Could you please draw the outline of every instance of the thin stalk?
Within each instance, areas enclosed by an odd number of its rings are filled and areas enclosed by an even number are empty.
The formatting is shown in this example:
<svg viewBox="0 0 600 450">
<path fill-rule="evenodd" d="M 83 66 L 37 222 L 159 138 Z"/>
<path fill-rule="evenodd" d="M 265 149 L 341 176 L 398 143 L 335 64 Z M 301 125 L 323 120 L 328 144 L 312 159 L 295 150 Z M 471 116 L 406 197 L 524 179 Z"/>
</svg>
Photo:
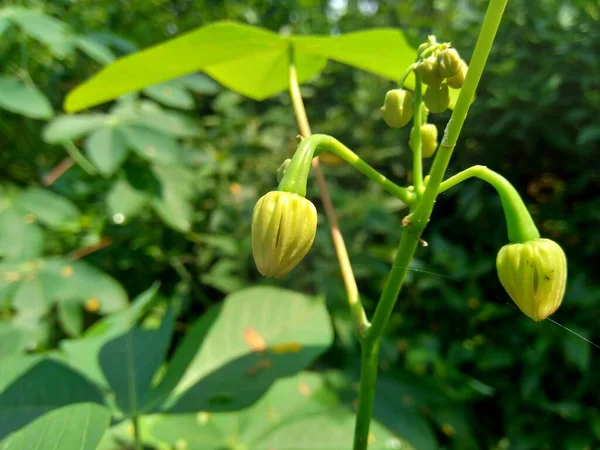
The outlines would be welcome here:
<svg viewBox="0 0 600 450">
<path fill-rule="evenodd" d="M 323 205 L 328 221 L 331 235 L 338 260 L 349 303 L 351 310 L 360 304 L 359 292 L 345 243 L 338 224 L 335 210 L 322 172 L 319 166 L 318 158 L 313 158 L 312 165 L 320 191 Z M 295 64 L 295 58 L 293 45 L 290 45 L 289 52 L 289 90 L 297 121 L 301 133 L 306 139 L 312 135 L 304 104 L 300 91 Z"/>
<path fill-rule="evenodd" d="M 411 131 L 411 147 L 413 155 L 413 183 L 418 198 L 422 195 L 424 189 L 423 184 L 422 157 L 421 127 L 422 123 L 422 114 L 421 110 L 422 98 L 422 83 L 421 78 L 418 73 L 415 73 L 416 82 L 415 83 L 415 89 L 413 113 L 413 127 Z"/>
<path fill-rule="evenodd" d="M 138 416 L 134 416 L 130 419 L 132 420 L 134 435 L 134 450 L 143 450 L 140 434 L 139 418 Z"/>
<path fill-rule="evenodd" d="M 81 167 L 84 171 L 90 175 L 95 175 L 97 172 L 94 166 L 86 159 L 72 140 L 68 140 L 62 143 L 67 152 L 73 161 Z"/>
<path fill-rule="evenodd" d="M 502 203 L 507 224 L 509 241 L 513 243 L 521 243 L 540 238 L 539 233 L 521 197 L 516 190 L 508 180 L 499 174 L 484 166 L 478 165 L 465 170 L 449 178 L 440 184 L 439 194 L 472 177 L 478 178 L 486 182 L 495 188 L 499 195 Z"/>
<path fill-rule="evenodd" d="M 507 0 L 490 0 L 465 81 L 430 173 L 430 178 L 424 193 L 403 232 L 400 245 L 372 320 L 368 335 L 363 343 L 363 351 L 369 351 L 372 359 L 377 352 L 379 343 L 400 291 L 409 265 L 417 247 L 420 237 L 428 222 L 444 175 L 453 150 L 463 125 L 493 43 Z M 359 402 L 355 432 L 354 450 L 366 450 L 368 445 L 368 435 L 373 405 L 374 393 L 361 392 L 359 397 L 365 401 Z M 377 365 L 363 363 L 361 377 L 368 377 L 369 382 L 361 385 L 361 389 L 375 389 Z"/>
</svg>

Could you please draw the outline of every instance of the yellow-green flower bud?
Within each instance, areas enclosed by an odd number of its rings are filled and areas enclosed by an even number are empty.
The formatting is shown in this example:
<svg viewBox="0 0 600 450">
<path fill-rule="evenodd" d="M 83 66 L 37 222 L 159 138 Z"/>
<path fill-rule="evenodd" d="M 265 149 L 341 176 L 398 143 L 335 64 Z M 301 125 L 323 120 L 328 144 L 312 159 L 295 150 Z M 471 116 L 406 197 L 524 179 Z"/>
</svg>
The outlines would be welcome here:
<svg viewBox="0 0 600 450">
<path fill-rule="evenodd" d="M 421 138 L 422 148 L 421 152 L 423 158 L 430 158 L 435 152 L 438 146 L 438 132 L 437 127 L 433 124 L 428 124 L 421 125 Z"/>
<path fill-rule="evenodd" d="M 509 295 L 523 313 L 535 321 L 540 321 L 546 318 L 556 311 L 562 302 L 566 286 L 567 274 L 567 264 L 566 257 L 561 247 L 553 241 L 545 238 L 541 238 L 530 241 L 506 245 L 499 251 L 496 264 L 499 278 L 501 283 Z"/>
<path fill-rule="evenodd" d="M 455 75 L 449 78 L 447 78 L 446 82 L 451 88 L 458 89 L 462 88 L 467 73 L 468 67 L 465 61 L 461 59 L 460 62 L 460 68 L 459 72 Z"/>
<path fill-rule="evenodd" d="M 436 56 L 430 56 L 425 59 L 418 64 L 416 70 L 420 77 L 423 83 L 429 86 L 439 86 L 443 82 L 444 78 L 439 74 L 438 69 L 438 64 Z"/>
<path fill-rule="evenodd" d="M 252 242 L 253 254 L 256 265 L 261 274 L 268 277 L 280 277 L 286 274 L 291 270 L 306 256 L 312 245 L 316 234 L 317 222 L 317 214 L 316 209 L 312 202 L 297 194 L 281 191 L 272 191 L 262 197 L 255 206 L 252 221 Z"/>
<path fill-rule="evenodd" d="M 437 58 L 437 63 L 438 73 L 444 78 L 450 78 L 456 75 L 460 72 L 461 68 L 461 59 L 457 51 L 453 48 L 447 48 L 438 53 Z"/>
<path fill-rule="evenodd" d="M 393 128 L 400 128 L 405 126 L 409 122 L 413 115 L 413 109 L 412 94 L 409 92 L 402 89 L 395 89 L 387 92 L 385 98 L 383 107 L 381 107 L 382 116 L 387 125 Z"/>
<path fill-rule="evenodd" d="M 437 86 L 430 86 L 425 93 L 423 97 L 425 104 L 431 113 L 441 113 L 445 111 L 448 107 L 450 102 L 450 98 L 448 86 L 444 83 L 444 84 Z"/>
</svg>

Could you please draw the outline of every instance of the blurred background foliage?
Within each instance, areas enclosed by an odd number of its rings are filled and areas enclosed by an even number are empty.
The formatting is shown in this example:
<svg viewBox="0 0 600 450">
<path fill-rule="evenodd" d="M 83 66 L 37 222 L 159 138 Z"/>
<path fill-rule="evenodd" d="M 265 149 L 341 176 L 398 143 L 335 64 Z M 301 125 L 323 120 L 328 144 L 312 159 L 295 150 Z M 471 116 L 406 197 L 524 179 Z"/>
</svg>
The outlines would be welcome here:
<svg viewBox="0 0 600 450">
<path fill-rule="evenodd" d="M 297 128 L 287 93 L 262 102 L 251 101 L 199 75 L 143 90 L 140 103 L 130 95 L 74 123 L 59 113 L 66 93 L 113 59 L 217 20 L 235 20 L 286 34 L 335 34 L 376 27 L 399 27 L 415 46 L 429 34 L 453 43 L 468 62 L 488 2 L 480 0 L 292 0 L 288 1 L 240 0 L 77 0 L 3 1 L 0 16 L 0 273 L 0 335 L 18 334 L 20 345 L 3 351 L 39 351 L 55 348 L 61 339 L 77 336 L 101 315 L 112 311 L 159 279 L 164 297 L 177 298 L 180 305 L 175 341 L 181 338 L 187 325 L 226 295 L 251 285 L 275 285 L 303 292 L 324 294 L 336 333 L 335 344 L 316 367 L 356 375 L 359 355 L 327 226 L 323 215 L 313 250 L 294 273 L 280 280 L 261 279 L 252 262 L 249 227 L 254 201 L 276 185 L 276 169 L 295 149 Z M 561 243 L 569 258 L 569 285 L 563 306 L 552 318 L 575 332 L 569 332 L 549 321 L 535 324 L 514 308 L 495 277 L 495 255 L 507 239 L 499 201 L 491 188 L 473 179 L 440 197 L 424 238 L 430 245 L 419 250 L 383 344 L 377 413 L 379 421 L 404 436 L 418 449 L 592 449 L 600 446 L 599 350 L 582 338 L 600 342 L 600 291 L 598 265 L 600 212 L 598 152 L 600 141 L 600 3 L 596 0 L 510 1 L 489 62 L 450 167 L 450 175 L 475 164 L 486 165 L 506 176 L 521 192 L 543 234 Z M 325 71 L 302 88 L 313 131 L 335 136 L 388 176 L 410 184 L 412 169 L 407 130 L 388 130 L 378 114 L 384 95 L 393 83 L 330 61 Z M 399 239 L 404 207 L 353 171 L 334 162 L 324 168 L 364 301 L 372 312 Z M 24 273 L 55 272 L 43 280 L 65 296 L 83 300 L 79 309 L 45 300 L 24 305 L 16 301 L 14 259 L 32 260 Z M 76 287 L 60 287 L 69 274 L 56 272 L 61 257 L 70 257 L 85 268 Z M 128 129 L 117 137 L 99 126 L 98 114 L 112 115 Z M 443 130 L 450 113 L 430 117 Z M 309 194 L 321 212 L 317 188 L 312 185 Z M 353 386 L 346 386 L 351 402 Z"/>
</svg>

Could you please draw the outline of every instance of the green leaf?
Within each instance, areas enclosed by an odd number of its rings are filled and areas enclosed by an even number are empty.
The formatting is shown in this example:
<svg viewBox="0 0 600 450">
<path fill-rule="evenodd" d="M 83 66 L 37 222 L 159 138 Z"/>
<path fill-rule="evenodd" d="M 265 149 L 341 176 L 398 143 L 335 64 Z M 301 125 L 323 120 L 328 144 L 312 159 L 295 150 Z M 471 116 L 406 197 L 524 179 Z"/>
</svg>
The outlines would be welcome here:
<svg viewBox="0 0 600 450">
<path fill-rule="evenodd" d="M 355 414 L 342 403 L 337 394 L 320 375 L 306 372 L 287 379 L 278 381 L 255 405 L 241 412 L 210 414 L 206 412 L 183 415 L 155 416 L 149 418 L 147 427 L 150 435 L 168 445 L 185 447 L 190 450 L 216 450 L 227 448 L 234 441 L 239 448 L 250 450 L 277 449 L 345 449 L 352 448 Z M 388 430 L 374 419 L 371 424 L 369 450 L 413 449 L 408 443 Z"/>
<path fill-rule="evenodd" d="M 88 56 L 96 61 L 101 64 L 109 64 L 115 60 L 113 53 L 106 47 L 95 40 L 89 37 L 85 36 L 77 36 L 74 40 L 75 45 L 83 52 Z"/>
<path fill-rule="evenodd" d="M 255 98 L 264 98 L 287 87 L 287 56 L 289 40 L 271 32 L 250 26 L 227 22 L 216 22 L 138 53 L 124 57 L 104 69 L 97 75 L 72 91 L 66 99 L 65 110 L 73 112 L 111 100 L 129 92 L 134 92 L 153 85 L 212 67 L 214 74 L 218 75 L 217 80 L 231 88 L 241 86 L 247 95 L 253 94 Z M 302 82 L 311 78 L 324 67 L 325 59 L 308 55 L 298 55 L 297 67 L 299 79 Z M 260 74 L 250 73 L 250 69 L 258 69 Z M 236 70 L 228 75 L 227 70 Z M 271 85 L 262 86 L 266 82 Z"/>
<path fill-rule="evenodd" d="M 155 163 L 162 164 L 177 164 L 181 159 L 181 148 L 175 139 L 159 132 L 144 128 L 125 126 L 120 128 L 131 148 L 143 158 Z"/>
<path fill-rule="evenodd" d="M 26 212 L 14 207 L 10 207 L 0 214 L 0 255 L 8 259 L 14 259 L 16 260 L 32 258 L 41 255 L 43 246 L 43 231 L 34 221 L 30 220 Z"/>
<path fill-rule="evenodd" d="M 123 223 L 127 222 L 132 218 L 138 215 L 148 204 L 152 200 L 145 193 L 134 188 L 128 183 L 126 179 L 118 179 L 113 185 L 107 197 L 107 202 L 108 212 L 114 221 L 117 217 L 119 223 Z"/>
<path fill-rule="evenodd" d="M 176 80 L 173 80 L 150 86 L 144 89 L 144 93 L 156 101 L 164 105 L 187 110 L 193 109 L 194 105 L 194 97 L 187 91 L 183 85 Z"/>
<path fill-rule="evenodd" d="M 156 294 L 156 288 L 152 288 L 135 300 L 133 307 L 120 313 L 117 318 L 111 317 L 106 319 L 82 339 L 61 342 L 61 346 L 68 361 L 81 370 L 91 379 L 114 393 L 116 404 L 125 415 L 139 415 L 145 406 L 153 377 L 163 361 L 173 332 L 174 318 L 172 307 L 166 310 L 159 325 L 134 325 Z"/>
<path fill-rule="evenodd" d="M 122 164 L 127 157 L 129 153 L 126 140 L 117 127 L 107 127 L 96 131 L 87 138 L 85 145 L 85 150 L 87 156 L 103 175 L 108 176 L 112 175 Z"/>
<path fill-rule="evenodd" d="M 187 88 L 191 90 L 196 93 L 206 95 L 214 95 L 218 93 L 220 89 L 218 84 L 205 75 L 203 74 L 191 74 L 180 78 L 177 80 Z"/>
<path fill-rule="evenodd" d="M 0 449 L 29 450 L 33 442 L 37 448 L 42 448 L 66 450 L 95 450 L 109 425 L 110 419 L 110 412 L 106 407 L 92 403 L 81 403 L 57 408 L 50 411 L 0 442 Z"/>
<path fill-rule="evenodd" d="M 2 36 L 5 31 L 11 24 L 7 17 L 0 15 L 0 37 Z"/>
<path fill-rule="evenodd" d="M 332 344 L 333 334 L 327 310 L 322 300 L 291 291 L 269 287 L 256 287 L 242 290 L 228 296 L 221 309 L 214 309 L 195 323 L 177 350 L 156 395 L 167 397 L 162 408 L 174 412 L 234 410 L 248 406 L 263 394 L 276 379 L 294 374 L 309 365 Z"/>
<path fill-rule="evenodd" d="M 56 57 L 63 58 L 72 52 L 72 41 L 69 28 L 65 23 L 41 12 L 24 8 L 16 7 L 14 8 L 8 8 L 8 15 L 9 19 L 16 23 L 31 37 L 45 44 Z"/>
<path fill-rule="evenodd" d="M 192 137 L 197 136 L 202 132 L 196 120 L 187 115 L 172 111 L 158 111 L 151 113 L 143 114 L 134 119 L 134 124 L 176 137 Z"/>
<path fill-rule="evenodd" d="M 6 448 L 6 438 L 11 439 L 11 434 L 25 431 L 32 422 L 40 420 L 47 413 L 67 405 L 86 403 L 95 403 L 102 404 L 102 397 L 99 391 L 82 376 L 70 368 L 56 361 L 36 356 L 21 356 L 8 358 L 2 361 L 2 376 L 0 380 L 0 437 L 0 448 Z M 43 433 L 32 437 L 43 438 Z"/>
<path fill-rule="evenodd" d="M 70 140 L 75 140 L 91 132 L 99 129 L 105 126 L 110 116 L 103 114 L 81 114 L 76 116 L 63 115 L 57 117 L 44 128 L 43 133 L 43 138 L 46 143 L 55 144 Z"/>
<path fill-rule="evenodd" d="M 10 355 L 15 355 L 24 351 L 27 347 L 27 337 L 24 331 L 6 322 L 0 322 L 0 360 Z"/>
<path fill-rule="evenodd" d="M 84 324 L 83 323 L 83 309 L 80 301 L 74 300 L 64 300 L 57 303 L 57 314 L 60 325 L 67 335 L 76 337 L 82 333 Z"/>
<path fill-rule="evenodd" d="M 54 112 L 49 101 L 43 93 L 37 89 L 35 85 L 25 83 L 17 77 L 9 76 L 0 76 L 0 108 L 35 119 L 49 119 L 53 116 Z"/>
<path fill-rule="evenodd" d="M 195 192 L 193 188 L 195 180 L 194 175 L 187 170 L 179 167 L 155 166 L 152 169 L 157 178 L 162 184 L 161 192 L 152 200 L 152 204 L 155 210 L 165 223 L 177 230 L 182 232 L 186 232 L 190 230 L 192 223 L 193 207 L 191 203 L 192 198 Z"/>
<path fill-rule="evenodd" d="M 69 200 L 50 191 L 37 188 L 29 188 L 17 197 L 15 203 L 20 208 L 32 214 L 39 220 L 49 227 L 58 227 L 67 222 L 76 221 L 80 214 L 76 206 Z"/>
</svg>

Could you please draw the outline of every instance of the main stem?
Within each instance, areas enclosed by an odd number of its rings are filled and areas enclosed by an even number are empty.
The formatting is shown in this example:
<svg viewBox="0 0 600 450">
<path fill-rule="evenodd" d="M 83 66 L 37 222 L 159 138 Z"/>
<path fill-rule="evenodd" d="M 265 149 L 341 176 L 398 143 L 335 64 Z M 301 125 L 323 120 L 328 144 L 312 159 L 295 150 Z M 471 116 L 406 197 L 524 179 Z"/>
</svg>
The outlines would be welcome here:
<svg viewBox="0 0 600 450">
<path fill-rule="evenodd" d="M 134 450 L 142 450 L 142 446 L 140 434 L 139 417 L 134 415 L 131 419 L 133 424 L 134 438 Z"/>
<path fill-rule="evenodd" d="M 349 303 L 351 307 L 359 302 L 359 293 L 352 267 L 350 261 L 345 242 L 338 225 L 336 214 L 323 174 L 319 166 L 319 162 L 318 157 L 312 159 L 312 167 L 315 173 L 317 181 L 320 191 L 323 205 L 328 221 L 331 235 L 338 260 Z M 312 135 L 304 104 L 300 91 L 295 64 L 295 58 L 293 44 L 290 44 L 289 53 L 290 58 L 289 63 L 289 90 L 299 128 L 303 137 L 307 138 Z"/>
<path fill-rule="evenodd" d="M 360 391 L 354 442 L 354 450 L 367 450 L 369 430 L 373 408 L 380 340 L 392 312 L 410 263 L 417 247 L 420 237 L 428 222 L 452 153 L 465 120 L 488 57 L 506 5 L 508 0 L 490 0 L 465 81 L 445 133 L 430 173 L 430 179 L 416 208 L 407 221 L 408 225 L 403 231 L 400 245 L 372 320 L 368 335 L 362 342 L 362 352 L 370 356 L 362 358 Z"/>
</svg>

